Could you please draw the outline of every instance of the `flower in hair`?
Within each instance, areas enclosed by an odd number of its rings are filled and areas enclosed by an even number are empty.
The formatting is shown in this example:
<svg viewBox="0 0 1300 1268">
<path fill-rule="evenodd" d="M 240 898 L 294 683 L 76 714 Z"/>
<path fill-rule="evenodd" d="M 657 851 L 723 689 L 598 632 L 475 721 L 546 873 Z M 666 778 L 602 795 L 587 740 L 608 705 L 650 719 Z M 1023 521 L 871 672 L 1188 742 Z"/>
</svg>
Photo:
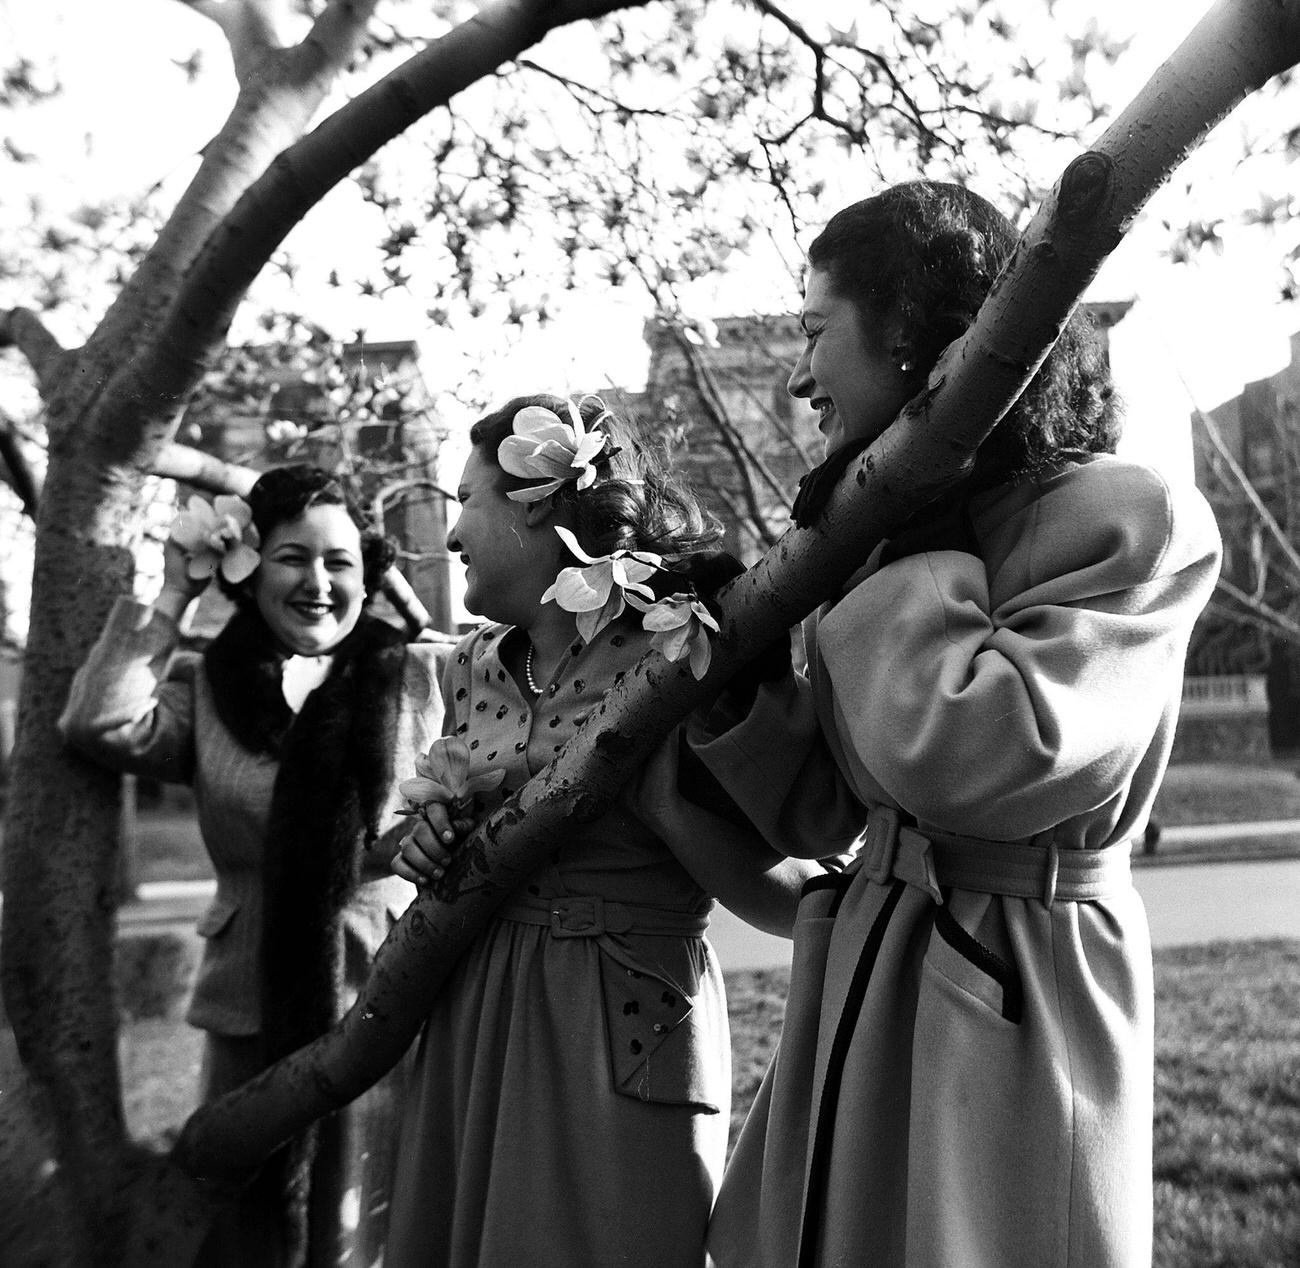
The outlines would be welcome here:
<svg viewBox="0 0 1300 1268">
<path fill-rule="evenodd" d="M 501 442 L 497 451 L 498 462 L 503 471 L 520 478 L 545 480 L 543 484 L 508 492 L 510 500 L 531 503 L 545 498 L 569 482 L 575 482 L 579 490 L 589 488 L 597 478 L 596 462 L 613 451 L 606 449 L 610 438 L 598 425 L 612 414 L 605 408 L 589 427 L 584 425 L 579 402 L 566 400 L 565 405 L 570 421 L 566 422 L 552 409 L 536 405 L 527 406 L 516 412 L 512 421 L 514 434 Z M 599 397 L 583 397 L 583 401 L 590 399 L 599 402 Z"/>
<path fill-rule="evenodd" d="M 218 570 L 228 583 L 237 584 L 248 578 L 260 564 L 260 535 L 252 520 L 252 510 L 243 499 L 232 495 L 218 495 L 211 504 L 197 496 L 190 497 L 186 510 L 179 513 L 171 528 L 171 537 L 188 557 L 187 572 L 192 579 L 211 578 Z"/>
<path fill-rule="evenodd" d="M 577 628 L 584 641 L 590 642 L 600 631 L 623 612 L 626 600 L 637 594 L 649 602 L 654 600 L 653 591 L 643 583 L 662 567 L 662 557 L 654 552 L 617 550 L 608 555 L 592 557 L 582 549 L 573 533 L 557 525 L 555 529 L 571 552 L 587 566 L 564 568 L 542 596 L 541 602 L 553 600 L 563 609 L 575 613 Z"/>
<path fill-rule="evenodd" d="M 652 603 L 646 603 L 634 595 L 627 595 L 628 602 L 643 612 L 643 628 L 652 633 L 651 646 L 657 650 L 670 662 L 676 662 L 684 656 L 688 657 L 692 674 L 697 680 L 703 678 L 711 661 L 710 632 L 718 633 L 719 625 L 703 602 L 694 596 L 682 593 L 675 593 Z"/>
<path fill-rule="evenodd" d="M 467 809 L 476 794 L 497 788 L 505 778 L 505 769 L 495 769 L 470 777 L 470 751 L 465 741 L 457 736 L 444 736 L 434 741 L 427 752 L 416 757 L 414 777 L 399 782 L 399 790 L 411 809 L 401 813 L 418 814 L 428 805 L 436 803 L 448 806 L 451 817 L 459 817 Z"/>
</svg>

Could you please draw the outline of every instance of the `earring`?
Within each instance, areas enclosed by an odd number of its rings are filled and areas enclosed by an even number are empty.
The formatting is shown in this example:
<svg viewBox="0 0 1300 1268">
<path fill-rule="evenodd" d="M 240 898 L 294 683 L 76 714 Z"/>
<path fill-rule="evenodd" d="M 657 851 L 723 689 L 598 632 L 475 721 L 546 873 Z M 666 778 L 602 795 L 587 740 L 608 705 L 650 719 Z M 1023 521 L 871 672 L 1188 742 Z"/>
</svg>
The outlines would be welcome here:
<svg viewBox="0 0 1300 1268">
<path fill-rule="evenodd" d="M 890 351 L 895 360 L 901 373 L 910 373 L 914 367 L 914 363 L 910 358 L 911 350 L 906 344 L 897 344 Z"/>
<path fill-rule="evenodd" d="M 905 360 L 900 362 L 898 367 L 902 373 L 910 373 L 914 367 L 913 363 L 909 360 Z"/>
</svg>

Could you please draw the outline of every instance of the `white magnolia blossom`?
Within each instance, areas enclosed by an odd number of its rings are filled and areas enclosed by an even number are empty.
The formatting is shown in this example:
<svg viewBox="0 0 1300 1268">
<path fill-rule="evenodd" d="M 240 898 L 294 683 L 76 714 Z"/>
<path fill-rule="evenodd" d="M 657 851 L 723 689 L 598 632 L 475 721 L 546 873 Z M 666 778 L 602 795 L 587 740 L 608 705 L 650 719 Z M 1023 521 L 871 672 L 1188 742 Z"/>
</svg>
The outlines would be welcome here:
<svg viewBox="0 0 1300 1268">
<path fill-rule="evenodd" d="M 629 594 L 628 602 L 643 612 L 643 628 L 652 632 L 651 645 L 672 663 L 687 655 L 692 673 L 697 680 L 704 677 L 711 659 L 710 634 L 719 632 L 718 624 L 704 603 L 696 597 L 676 592 L 649 605 Z"/>
<path fill-rule="evenodd" d="M 251 575 L 260 564 L 260 536 L 252 520 L 251 508 L 243 499 L 232 495 L 218 495 L 212 504 L 197 496 L 190 497 L 186 510 L 179 513 L 171 528 L 171 537 L 188 557 L 187 570 L 190 577 L 196 579 L 210 578 L 219 570 L 228 583 L 237 584 Z"/>
<path fill-rule="evenodd" d="M 470 751 L 465 741 L 458 736 L 444 736 L 434 741 L 426 753 L 416 757 L 416 776 L 399 782 L 399 791 L 416 811 L 431 803 L 462 807 L 477 793 L 496 789 L 505 777 L 505 769 L 494 769 L 470 778 Z"/>
<path fill-rule="evenodd" d="M 557 525 L 555 529 L 572 553 L 587 566 L 565 568 L 542 596 L 541 602 L 553 600 L 562 608 L 576 614 L 576 625 L 584 641 L 590 642 L 600 631 L 623 612 L 629 591 L 653 603 L 654 592 L 643 583 L 662 567 L 662 556 L 648 551 L 617 550 L 608 555 L 596 557 L 587 554 L 570 530 Z"/>
<path fill-rule="evenodd" d="M 514 434 L 502 441 L 498 448 L 498 463 L 503 471 L 520 478 L 545 480 L 543 484 L 507 493 L 511 500 L 531 503 L 545 498 L 569 482 L 575 482 L 578 489 L 586 489 L 596 481 L 597 473 L 594 463 L 604 451 L 608 437 L 597 425 L 610 413 L 605 410 L 588 429 L 583 422 L 579 403 L 565 401 L 569 423 L 547 407 L 534 405 L 521 408 L 512 419 Z"/>
</svg>

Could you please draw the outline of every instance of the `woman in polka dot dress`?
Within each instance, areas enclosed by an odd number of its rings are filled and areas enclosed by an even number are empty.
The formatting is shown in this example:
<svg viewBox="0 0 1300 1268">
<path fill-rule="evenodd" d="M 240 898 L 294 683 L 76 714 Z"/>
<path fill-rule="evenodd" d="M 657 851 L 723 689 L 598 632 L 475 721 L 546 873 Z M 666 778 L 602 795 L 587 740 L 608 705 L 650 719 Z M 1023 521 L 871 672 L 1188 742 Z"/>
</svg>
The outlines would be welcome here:
<svg viewBox="0 0 1300 1268">
<path fill-rule="evenodd" d="M 462 959 L 427 1020 L 401 1143 L 385 1268 L 605 1267 L 700 1268 L 709 1211 L 724 1160 L 729 1114 L 730 1065 L 725 1001 L 718 965 L 704 934 L 715 897 L 759 928 L 789 936 L 800 885 L 817 865 L 777 856 L 721 797 L 683 797 L 674 735 L 601 817 L 573 825 L 542 867 L 496 914 Z M 498 787 L 477 797 L 471 822 L 482 818 L 547 765 L 616 681 L 648 648 L 651 636 L 617 590 L 576 616 L 555 600 L 557 574 L 580 558 L 598 592 L 601 575 L 636 582 L 646 562 L 617 550 L 690 557 L 716 538 L 718 530 L 695 502 L 595 399 L 517 398 L 477 423 L 459 491 L 461 514 L 447 541 L 467 568 L 466 607 L 490 620 L 462 640 L 444 675 L 445 731 L 468 746 L 469 778 L 481 784 L 503 771 Z M 416 882 L 437 876 L 466 820 L 452 824 L 436 804 L 403 844 L 394 869 Z"/>
</svg>

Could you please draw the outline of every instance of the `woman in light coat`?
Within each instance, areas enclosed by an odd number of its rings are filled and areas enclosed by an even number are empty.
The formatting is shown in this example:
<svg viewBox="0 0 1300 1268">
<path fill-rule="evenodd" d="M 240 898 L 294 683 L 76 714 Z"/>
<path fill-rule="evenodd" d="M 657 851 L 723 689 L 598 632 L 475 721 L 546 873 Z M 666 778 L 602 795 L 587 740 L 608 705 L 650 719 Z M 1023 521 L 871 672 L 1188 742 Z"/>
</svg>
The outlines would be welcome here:
<svg viewBox="0 0 1300 1268">
<path fill-rule="evenodd" d="M 1141 834 L 1171 748 L 1188 635 L 1218 572 L 1219 534 L 1200 494 L 1113 454 L 1118 427 L 1109 374 L 1091 331 L 1076 317 L 1024 396 L 980 450 L 971 477 L 913 517 L 805 625 L 808 677 L 765 683 L 751 700 L 728 693 L 693 728 L 694 749 L 775 846 L 794 857 L 853 851 L 852 863 L 804 888 L 782 1042 L 736 1147 L 713 1217 L 708 1248 L 723 1268 L 812 1268 L 816 1265 L 907 1265 L 911 1268 L 1101 1268 L 1147 1264 L 1151 1249 L 1152 974 L 1146 917 L 1129 875 L 1130 840 Z M 839 212 L 812 245 L 801 321 L 807 339 L 788 388 L 818 410 L 829 458 L 805 480 L 795 517 L 812 523 L 833 480 L 923 386 L 942 348 L 966 329 L 1017 239 L 1012 226 L 982 199 L 958 186 L 914 181 Z"/>
</svg>

